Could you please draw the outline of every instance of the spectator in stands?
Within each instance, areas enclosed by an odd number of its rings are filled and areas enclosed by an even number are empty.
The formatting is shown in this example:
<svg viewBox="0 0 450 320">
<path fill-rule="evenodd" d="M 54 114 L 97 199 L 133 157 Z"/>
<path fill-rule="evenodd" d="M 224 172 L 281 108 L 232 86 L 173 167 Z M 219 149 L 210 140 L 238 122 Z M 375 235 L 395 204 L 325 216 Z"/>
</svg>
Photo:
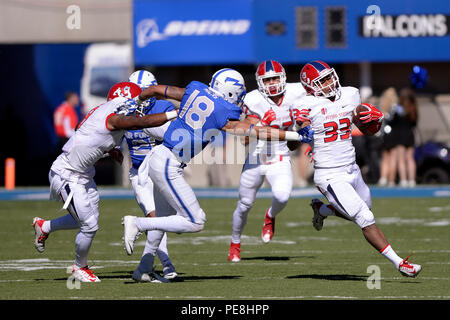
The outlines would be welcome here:
<svg viewBox="0 0 450 320">
<path fill-rule="evenodd" d="M 79 120 L 77 112 L 75 109 L 78 105 L 80 101 L 77 92 L 67 92 L 65 95 L 65 101 L 56 108 L 53 114 L 54 124 L 55 131 L 58 138 L 58 149 L 61 149 L 62 147 L 74 133 Z"/>
<path fill-rule="evenodd" d="M 415 141 L 414 130 L 417 124 L 418 116 L 417 100 L 416 99 L 415 92 L 409 88 L 405 88 L 400 91 L 399 98 L 399 103 L 396 111 L 397 119 L 393 128 L 394 133 L 397 141 L 396 145 L 394 149 L 397 159 L 398 172 L 401 186 L 415 187 L 416 181 L 416 164 L 414 158 L 414 153 Z"/>
<path fill-rule="evenodd" d="M 395 142 L 395 139 L 392 133 L 392 128 L 391 124 L 393 119 L 391 111 L 398 103 L 398 97 L 396 89 L 392 87 L 390 87 L 383 92 L 380 98 L 380 103 L 379 101 L 380 108 L 384 115 L 383 126 L 381 130 L 382 136 L 381 154 L 380 173 L 380 177 L 378 183 L 381 187 L 387 185 L 391 186 L 395 185 L 396 174 L 397 170 L 397 162 L 393 150 Z"/>
</svg>

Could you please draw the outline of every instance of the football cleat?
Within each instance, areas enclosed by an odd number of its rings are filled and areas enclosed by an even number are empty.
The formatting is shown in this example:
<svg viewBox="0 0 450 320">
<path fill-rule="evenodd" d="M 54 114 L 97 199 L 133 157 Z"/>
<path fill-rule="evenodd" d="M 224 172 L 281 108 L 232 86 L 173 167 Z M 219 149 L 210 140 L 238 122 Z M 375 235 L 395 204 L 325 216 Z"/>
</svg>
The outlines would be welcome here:
<svg viewBox="0 0 450 320">
<path fill-rule="evenodd" d="M 163 267 L 163 276 L 164 278 L 169 280 L 177 278 L 178 276 L 172 263 L 169 263 L 169 264 Z"/>
<path fill-rule="evenodd" d="M 275 226 L 275 218 L 273 218 L 269 217 L 268 213 L 269 209 L 268 209 L 265 216 L 264 223 L 261 236 L 264 243 L 266 243 L 270 242 L 274 234 Z"/>
<path fill-rule="evenodd" d="M 241 250 L 240 243 L 234 244 L 236 243 L 232 243 L 231 242 L 228 256 L 228 260 L 234 262 L 239 262 L 241 259 L 240 254 Z"/>
<path fill-rule="evenodd" d="M 48 238 L 49 234 L 42 231 L 42 226 L 45 221 L 45 220 L 38 217 L 33 218 L 33 225 L 35 232 L 35 248 L 36 248 L 38 252 L 43 253 L 45 249 L 45 242 Z"/>
<path fill-rule="evenodd" d="M 311 204 L 310 204 L 313 210 L 314 214 L 312 220 L 313 225 L 316 230 L 319 231 L 323 228 L 323 220 L 326 219 L 326 216 L 324 216 L 320 215 L 319 209 L 323 204 L 323 202 L 316 198 L 312 200 Z"/>
<path fill-rule="evenodd" d="M 422 268 L 421 265 L 410 263 L 408 260 L 407 262 L 408 258 L 412 255 L 410 255 L 400 263 L 398 269 L 403 276 L 410 277 L 416 277 L 420 272 Z"/>
<path fill-rule="evenodd" d="M 87 282 L 85 283 L 96 282 L 101 282 L 101 281 L 93 272 L 88 266 L 81 268 L 75 265 L 73 265 L 72 274 L 73 277 L 77 280 L 81 282 Z"/>
<path fill-rule="evenodd" d="M 124 246 L 126 251 L 128 255 L 132 255 L 134 248 L 134 243 L 137 239 L 141 233 L 137 227 L 135 223 L 136 218 L 137 217 L 128 215 L 129 216 L 124 216 L 122 219 L 122 224 L 124 227 L 124 238 L 123 236 Z"/>
<path fill-rule="evenodd" d="M 149 273 L 141 273 L 138 268 L 133 272 L 132 279 L 136 282 L 142 282 L 161 283 L 167 283 L 171 282 L 169 280 L 165 278 L 160 276 L 160 275 L 153 271 Z"/>
</svg>

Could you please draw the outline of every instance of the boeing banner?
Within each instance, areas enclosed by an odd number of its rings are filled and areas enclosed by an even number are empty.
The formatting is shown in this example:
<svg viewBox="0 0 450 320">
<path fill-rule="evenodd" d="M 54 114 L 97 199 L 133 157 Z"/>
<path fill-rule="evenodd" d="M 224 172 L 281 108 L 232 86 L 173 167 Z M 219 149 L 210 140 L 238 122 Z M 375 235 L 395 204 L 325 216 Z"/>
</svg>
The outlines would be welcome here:
<svg viewBox="0 0 450 320">
<path fill-rule="evenodd" d="M 252 44 L 252 23 L 251 18 L 252 2 L 247 0 L 195 0 L 191 1 L 181 0 L 134 0 L 134 59 L 136 65 L 150 64 L 155 65 L 177 65 L 227 63 L 251 63 L 253 59 Z"/>
<path fill-rule="evenodd" d="M 379 62 L 436 61 L 450 61 L 450 6 L 448 0 L 405 0 L 401 1 L 381 0 L 377 1 L 369 0 L 347 1 L 341 0 L 148 0 L 134 0 L 134 56 L 136 65 L 191 65 L 214 64 L 255 64 L 267 59 L 276 59 L 283 63 L 302 63 L 316 59 L 322 59 L 332 63 L 351 63 L 363 61 Z"/>
</svg>

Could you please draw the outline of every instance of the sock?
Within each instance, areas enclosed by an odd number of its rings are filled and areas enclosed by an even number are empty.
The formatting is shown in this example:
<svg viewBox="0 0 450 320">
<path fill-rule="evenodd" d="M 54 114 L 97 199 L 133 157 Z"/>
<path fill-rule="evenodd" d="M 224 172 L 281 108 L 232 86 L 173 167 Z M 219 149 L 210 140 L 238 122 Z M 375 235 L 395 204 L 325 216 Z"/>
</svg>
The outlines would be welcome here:
<svg viewBox="0 0 450 320">
<path fill-rule="evenodd" d="M 243 204 L 239 201 L 238 200 L 238 204 L 233 214 L 232 227 L 232 243 L 236 243 L 234 244 L 240 243 L 243 230 L 247 222 L 248 213 L 250 209 L 249 207 Z"/>
<path fill-rule="evenodd" d="M 60 230 L 77 229 L 80 227 L 79 223 L 69 214 L 62 216 L 55 219 L 50 220 L 43 223 L 42 228 L 43 232 L 48 233 Z"/>
<path fill-rule="evenodd" d="M 193 223 L 186 218 L 182 216 L 178 215 L 172 215 L 167 217 L 145 218 L 136 218 L 135 223 L 137 227 L 140 231 L 145 231 L 158 230 L 166 232 L 185 233 L 194 232 L 198 232 L 202 230 L 204 225 L 200 224 Z"/>
<path fill-rule="evenodd" d="M 159 246 L 156 251 L 156 253 L 163 267 L 168 265 L 172 263 L 171 262 L 168 254 L 167 243 L 167 233 L 164 232 L 163 236 L 160 242 Z"/>
<path fill-rule="evenodd" d="M 92 232 L 84 232 L 80 231 L 77 235 L 75 241 L 75 248 L 76 252 L 75 265 L 81 268 L 87 266 L 87 257 L 94 237 L 96 233 L 96 231 Z"/>
<path fill-rule="evenodd" d="M 155 255 L 151 253 L 147 253 L 143 255 L 139 264 L 138 269 L 141 273 L 149 273 L 153 271 L 154 267 L 153 268 Z"/>
<path fill-rule="evenodd" d="M 389 244 L 384 248 L 384 249 L 379 252 L 388 259 L 394 264 L 397 269 L 399 268 L 399 264 L 403 261 L 403 259 L 399 257 Z"/>
</svg>

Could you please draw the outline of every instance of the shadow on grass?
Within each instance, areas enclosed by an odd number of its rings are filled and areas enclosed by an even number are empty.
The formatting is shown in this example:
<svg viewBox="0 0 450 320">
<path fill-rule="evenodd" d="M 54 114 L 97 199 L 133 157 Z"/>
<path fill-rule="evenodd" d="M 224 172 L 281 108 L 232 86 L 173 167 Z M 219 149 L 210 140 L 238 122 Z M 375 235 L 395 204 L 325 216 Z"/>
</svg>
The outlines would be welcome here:
<svg viewBox="0 0 450 320">
<path fill-rule="evenodd" d="M 181 276 L 177 277 L 177 278 L 170 280 L 171 283 L 188 281 L 191 282 L 203 281 L 212 280 L 233 280 L 241 278 L 241 276 L 187 276 L 185 277 Z M 137 283 L 132 280 L 124 282 L 124 284 L 132 284 Z M 128 278 L 131 279 L 131 278 L 132 277 Z"/>
<path fill-rule="evenodd" d="M 256 260 L 275 261 L 288 261 L 292 259 L 313 259 L 316 257 L 314 256 L 269 256 L 258 256 L 256 257 L 245 257 L 241 258 L 241 260 L 246 261 Z"/>
<path fill-rule="evenodd" d="M 345 274 L 313 274 L 309 274 L 305 275 L 297 275 L 285 277 L 288 279 L 312 279 L 323 280 L 342 281 L 362 281 L 366 282 L 368 277 L 366 276 L 353 275 Z"/>
</svg>

